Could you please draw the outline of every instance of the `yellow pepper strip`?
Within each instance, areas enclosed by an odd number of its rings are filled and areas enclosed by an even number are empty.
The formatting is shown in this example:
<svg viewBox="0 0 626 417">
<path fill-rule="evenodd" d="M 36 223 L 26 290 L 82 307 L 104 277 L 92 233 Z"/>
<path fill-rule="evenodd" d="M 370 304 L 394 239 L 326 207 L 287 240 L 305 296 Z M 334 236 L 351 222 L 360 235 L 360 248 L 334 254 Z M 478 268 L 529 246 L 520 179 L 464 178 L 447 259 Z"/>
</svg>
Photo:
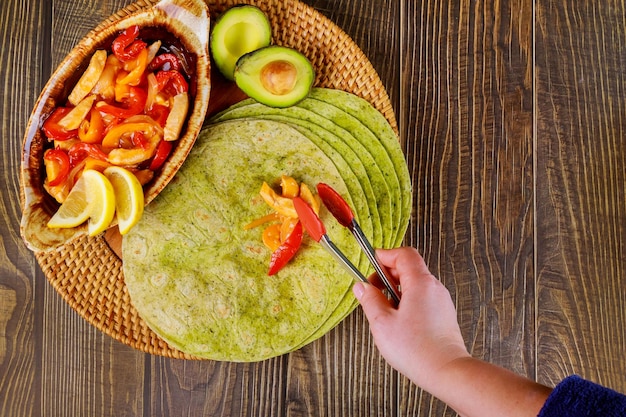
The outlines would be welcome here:
<svg viewBox="0 0 626 417">
<path fill-rule="evenodd" d="M 67 130 L 74 130 L 78 128 L 83 120 L 85 120 L 97 98 L 97 95 L 90 95 L 81 101 L 58 122 L 59 126 Z"/>
<path fill-rule="evenodd" d="M 100 143 L 104 134 L 105 127 L 103 119 L 100 113 L 96 108 L 92 108 L 90 112 L 90 120 L 85 119 L 81 123 L 78 130 L 78 134 L 79 138 L 82 142 L 89 143 Z"/>
<path fill-rule="evenodd" d="M 248 230 L 267 223 L 278 222 L 270 225 L 265 228 L 262 234 L 262 240 L 265 246 L 274 252 L 289 238 L 299 221 L 298 217 L 293 204 L 293 198 L 300 196 L 308 203 L 312 206 L 316 213 L 319 213 L 320 202 L 313 194 L 306 184 L 300 184 L 290 176 L 282 175 L 280 185 L 282 190 L 280 195 L 275 192 L 266 182 L 263 182 L 260 192 L 261 196 L 264 200 L 274 211 L 245 225 L 243 229 Z"/>
<path fill-rule="evenodd" d="M 105 161 L 103 161 L 99 159 L 88 156 L 84 159 L 85 163 L 84 170 L 92 169 L 97 171 L 102 172 L 108 167 L 112 165 L 111 164 Z"/>
<path fill-rule="evenodd" d="M 262 240 L 265 246 L 269 248 L 272 252 L 276 250 L 280 247 L 281 243 L 280 238 L 280 232 L 281 224 L 273 224 L 265 229 L 262 236 Z"/>
<path fill-rule="evenodd" d="M 130 71 L 126 76 L 118 80 L 118 83 L 123 84 L 135 86 L 139 85 L 142 79 L 144 73 L 148 64 L 148 51 L 145 47 L 139 54 L 136 59 L 130 61 L 125 64 L 125 70 Z"/>
<path fill-rule="evenodd" d="M 281 218 L 280 217 L 277 212 L 274 212 L 267 215 L 252 221 L 244 226 L 244 230 L 248 230 L 273 221 L 277 221 Z"/>
<path fill-rule="evenodd" d="M 124 148 L 115 148 L 108 153 L 107 160 L 110 164 L 129 167 L 136 166 L 145 161 L 153 157 L 156 151 L 158 145 L 161 140 L 161 136 L 149 130 L 145 130 L 148 134 L 144 135 L 148 142 L 146 147 L 141 147 L 128 149 Z M 129 123 L 130 126 L 136 123 Z"/>
<path fill-rule="evenodd" d="M 300 192 L 300 188 L 296 180 L 291 177 L 286 175 L 282 175 L 280 184 L 282 192 L 282 196 L 289 198 L 294 198 L 298 196 Z"/>
<path fill-rule="evenodd" d="M 122 102 L 129 97 L 130 93 L 130 85 L 126 84 L 122 84 L 118 82 L 118 83 L 115 84 L 114 90 L 115 94 L 114 93 L 115 101 L 119 103 L 121 103 Z"/>
<path fill-rule="evenodd" d="M 168 115 L 164 129 L 164 140 L 171 141 L 178 139 L 188 111 L 189 103 L 186 91 L 173 97 L 171 101 L 172 101 L 171 109 Z"/>
<path fill-rule="evenodd" d="M 88 66 L 68 97 L 68 100 L 72 105 L 77 106 L 91 91 L 98 81 L 104 69 L 107 58 L 107 54 L 106 50 L 97 50 L 91 58 Z"/>
<path fill-rule="evenodd" d="M 319 215 L 320 203 L 319 199 L 314 196 L 309 187 L 305 183 L 301 183 L 300 188 L 300 196 L 303 200 L 309 204 L 315 213 Z"/>
<path fill-rule="evenodd" d="M 261 188 L 260 194 L 267 204 L 280 214 L 284 216 L 294 218 L 298 218 L 297 212 L 294 207 L 292 199 L 280 196 L 265 182 L 264 182 Z"/>
<path fill-rule="evenodd" d="M 149 122 L 128 122 L 128 121 L 112 127 L 102 140 L 102 146 L 105 148 L 119 148 L 121 136 L 135 132 L 142 132 L 146 133 L 150 136 L 154 135 L 158 131 L 156 122 L 151 123 Z"/>
</svg>

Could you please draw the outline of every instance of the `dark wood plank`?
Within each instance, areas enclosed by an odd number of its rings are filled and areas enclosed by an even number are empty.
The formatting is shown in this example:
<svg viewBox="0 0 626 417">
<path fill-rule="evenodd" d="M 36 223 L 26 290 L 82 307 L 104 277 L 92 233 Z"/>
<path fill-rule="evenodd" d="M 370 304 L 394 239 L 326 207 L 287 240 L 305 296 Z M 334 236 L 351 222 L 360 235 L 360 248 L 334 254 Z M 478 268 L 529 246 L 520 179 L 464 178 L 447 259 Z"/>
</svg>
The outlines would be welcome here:
<svg viewBox="0 0 626 417">
<path fill-rule="evenodd" d="M 400 39 L 400 9 L 402 2 L 391 0 L 365 0 L 361 1 L 347 0 L 303 0 L 303 2 L 313 7 L 327 17 L 351 37 L 358 46 L 364 51 L 379 75 L 385 86 L 395 110 L 398 112 L 400 99 L 399 92 L 400 72 L 401 72 L 399 51 Z"/>
<path fill-rule="evenodd" d="M 409 244 L 418 247 L 432 270 L 451 291 L 456 304 L 463 335 L 472 354 L 531 377 L 535 374 L 533 227 L 533 153 L 532 2 L 525 0 L 496 2 L 404 2 L 403 19 L 400 125 L 414 187 L 414 214 L 408 238 Z M 416 390 L 411 394 L 409 409 L 432 415 L 456 415 L 443 404 Z"/>
<path fill-rule="evenodd" d="M 624 103 L 626 48 L 625 8 L 623 2 L 566 2 L 543 0 L 538 2 L 536 27 L 537 139 L 537 192 L 538 358 L 539 379 L 551 384 L 568 374 L 574 373 L 626 392 L 626 357 L 626 250 L 622 241 L 626 233 L 625 183 L 626 179 L 626 107 Z"/>
<path fill-rule="evenodd" d="M 151 357 L 152 370 L 149 415 L 154 416 L 180 415 L 182 410 L 191 415 L 226 416 L 284 416 L 286 407 L 284 377 L 288 356 L 283 356 L 258 363 L 246 364 L 210 361 L 190 361 L 174 360 L 158 357 Z"/>
<path fill-rule="evenodd" d="M 0 409 L 4 415 L 17 416 L 28 416 L 40 414 L 39 394 L 41 377 L 38 367 L 41 348 L 41 321 L 35 319 L 38 302 L 42 300 L 45 283 L 41 274 L 37 277 L 37 265 L 33 255 L 26 249 L 21 240 L 18 227 L 21 214 L 19 203 L 19 174 L 22 136 L 36 97 L 45 77 L 39 66 L 31 63 L 45 62 L 45 51 L 40 47 L 50 28 L 45 24 L 46 8 L 42 2 L 33 4 L 28 1 L 13 1 L 0 7 L 0 21 L 2 25 L 0 32 L 0 123 L 0 182 L 4 185 L 0 197 Z"/>
<path fill-rule="evenodd" d="M 359 308 L 329 333 L 303 349 L 290 355 L 287 380 L 288 386 L 287 399 L 288 405 L 287 416 L 327 415 L 356 416 L 377 416 L 392 415 L 398 412 L 398 380 L 397 373 L 387 365 L 376 349 L 370 336 L 367 323 Z M 396 109 L 398 105 L 399 60 L 400 2 L 385 0 L 345 0 L 331 1 L 309 0 L 305 2 L 323 13 L 348 34 L 365 53 L 378 73 L 385 86 Z"/>
</svg>

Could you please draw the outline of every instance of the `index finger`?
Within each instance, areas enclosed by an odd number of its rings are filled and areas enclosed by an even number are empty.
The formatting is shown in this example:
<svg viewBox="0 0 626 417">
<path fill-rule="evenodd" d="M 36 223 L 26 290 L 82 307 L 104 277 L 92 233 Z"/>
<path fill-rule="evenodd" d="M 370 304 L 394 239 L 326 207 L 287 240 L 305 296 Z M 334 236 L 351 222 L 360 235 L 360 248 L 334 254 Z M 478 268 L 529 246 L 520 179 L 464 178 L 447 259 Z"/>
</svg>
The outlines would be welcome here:
<svg viewBox="0 0 626 417">
<path fill-rule="evenodd" d="M 403 247 L 395 249 L 377 249 L 376 254 L 379 259 L 390 271 L 394 276 L 398 277 L 402 286 L 404 286 L 413 278 L 423 276 L 433 277 L 431 273 L 422 257 L 416 249 L 411 247 Z"/>
</svg>

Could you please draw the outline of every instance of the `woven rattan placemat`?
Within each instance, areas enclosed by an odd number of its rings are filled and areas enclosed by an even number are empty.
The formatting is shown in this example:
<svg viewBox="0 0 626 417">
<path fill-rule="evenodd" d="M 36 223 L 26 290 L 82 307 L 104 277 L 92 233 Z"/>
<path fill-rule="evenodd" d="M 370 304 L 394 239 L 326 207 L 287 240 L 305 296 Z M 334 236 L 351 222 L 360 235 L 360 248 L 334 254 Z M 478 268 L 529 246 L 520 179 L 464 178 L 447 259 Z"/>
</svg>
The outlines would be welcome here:
<svg viewBox="0 0 626 417">
<path fill-rule="evenodd" d="M 91 237 L 84 236 L 65 245 L 59 251 L 34 253 L 47 279 L 71 307 L 95 327 L 119 341 L 147 353 L 177 358 L 196 359 L 171 347 L 154 333 L 139 316 L 132 304 L 123 278 L 122 261 L 109 246 L 103 236 Z M 327 18 L 312 8 L 296 0 L 207 1 L 213 19 L 228 7 L 241 3 L 253 4 L 261 8 L 269 17 L 273 30 L 273 42 L 294 48 L 304 53 L 316 68 L 316 86 L 340 89 L 357 95 L 367 100 L 385 116 L 396 131 L 397 127 L 391 103 L 378 75 L 368 59 L 350 37 Z M 155 4 L 154 0 L 142 0 L 121 10 L 108 20 L 114 20 Z"/>
</svg>

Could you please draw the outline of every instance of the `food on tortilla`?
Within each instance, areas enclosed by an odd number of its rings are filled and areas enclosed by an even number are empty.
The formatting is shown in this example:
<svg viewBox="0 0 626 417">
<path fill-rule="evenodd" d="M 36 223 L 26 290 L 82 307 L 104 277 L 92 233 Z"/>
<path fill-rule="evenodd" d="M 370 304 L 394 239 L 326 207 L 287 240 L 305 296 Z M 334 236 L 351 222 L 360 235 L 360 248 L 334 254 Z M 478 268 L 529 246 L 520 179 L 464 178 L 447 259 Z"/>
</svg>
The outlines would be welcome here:
<svg viewBox="0 0 626 417">
<path fill-rule="evenodd" d="M 298 347 L 324 324 L 351 290 L 352 279 L 333 258 L 311 239 L 303 239 L 302 248 L 287 266 L 274 276 L 267 277 L 267 252 L 261 242 L 261 229 L 244 230 L 245 220 L 259 218 L 267 214 L 267 206 L 258 192 L 258 184 L 283 172 L 310 185 L 322 181 L 329 182 L 344 195 L 352 198 L 334 162 L 307 138 L 286 124 L 262 120 L 247 120 L 215 124 L 203 130 L 184 165 L 167 188 L 146 208 L 142 219 L 123 239 L 124 276 L 132 302 L 141 316 L 156 333 L 173 346 L 185 352 L 204 358 L 234 361 L 256 361 L 285 353 Z M 332 219 L 329 213 L 322 211 L 321 216 L 334 240 L 355 263 L 361 255 L 358 246 L 349 233 Z"/>
<path fill-rule="evenodd" d="M 263 244 L 272 251 L 268 275 L 273 275 L 282 269 L 297 252 L 302 242 L 302 227 L 294 207 L 293 198 L 301 197 L 312 207 L 315 213 L 319 215 L 319 202 L 305 183 L 298 184 L 297 180 L 287 175 L 282 175 L 280 182 L 281 193 L 279 194 L 264 181 L 261 187 L 260 194 L 263 199 L 274 211 L 245 225 L 244 229 L 249 230 L 262 225 L 266 226 L 263 231 L 262 238 Z"/>
<path fill-rule="evenodd" d="M 360 183 L 367 198 L 356 202 L 356 210 L 361 212 L 365 209 L 358 205 L 368 205 L 372 220 L 372 235 L 380 236 L 387 231 L 379 247 L 392 247 L 401 244 L 409 220 L 411 209 L 411 186 L 407 166 L 396 135 L 382 115 L 363 99 L 340 90 L 313 88 L 309 97 L 292 107 L 281 109 L 265 106 L 250 99 L 242 101 L 214 117 L 214 121 L 236 120 L 244 118 L 257 117 L 288 123 L 324 148 L 328 152 L 335 153 L 347 162 L 358 178 L 364 179 Z"/>
</svg>

